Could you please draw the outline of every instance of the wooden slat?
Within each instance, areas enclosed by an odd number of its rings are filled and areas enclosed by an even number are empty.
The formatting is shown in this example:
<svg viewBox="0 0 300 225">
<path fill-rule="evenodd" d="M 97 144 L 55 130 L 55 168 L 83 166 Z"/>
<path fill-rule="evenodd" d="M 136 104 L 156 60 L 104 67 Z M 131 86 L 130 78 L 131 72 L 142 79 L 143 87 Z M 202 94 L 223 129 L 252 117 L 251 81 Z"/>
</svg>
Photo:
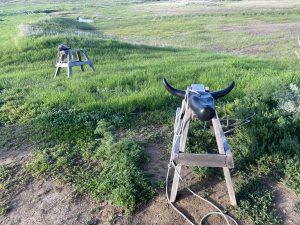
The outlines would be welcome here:
<svg viewBox="0 0 300 225">
<path fill-rule="evenodd" d="M 72 66 L 70 67 L 76 66 L 87 65 L 93 63 L 90 61 L 73 61 L 71 62 L 67 63 L 69 62 L 57 63 L 56 62 L 56 67 L 67 67 Z"/>
<path fill-rule="evenodd" d="M 180 152 L 184 152 L 186 143 L 189 124 L 191 117 L 191 111 L 188 107 L 188 109 L 185 108 L 185 112 L 184 116 L 182 120 L 183 125 L 180 140 Z M 173 180 L 171 192 L 170 199 L 171 202 L 175 202 L 177 194 L 179 183 L 181 168 L 180 164 L 179 166 L 175 166 L 175 170 Z M 183 100 L 183 103 L 182 106 L 185 107 L 187 106 L 184 102 L 186 100 Z"/>
<path fill-rule="evenodd" d="M 217 143 L 219 152 L 221 154 L 225 154 L 224 144 L 224 140 L 225 136 L 220 123 L 217 113 L 216 113 L 215 117 L 212 120 L 214 130 Z M 233 184 L 231 178 L 230 172 L 228 167 L 223 167 L 223 171 L 225 179 L 228 192 L 231 205 L 236 206 L 237 204 L 235 196 L 235 193 L 233 188 Z M 227 148 L 226 150 L 228 155 L 231 156 L 231 151 L 229 155 L 228 149 Z M 233 165 L 233 161 L 232 159 L 232 163 Z"/>
<path fill-rule="evenodd" d="M 87 60 L 88 61 L 90 61 L 91 63 L 89 65 L 93 71 L 94 73 L 95 71 L 95 69 L 92 62 L 90 59 L 85 49 L 83 49 L 82 52 Z"/>
<path fill-rule="evenodd" d="M 71 77 L 72 75 L 72 66 L 71 68 L 70 63 L 72 60 L 72 52 L 70 49 L 68 52 L 68 68 L 67 66 L 68 70 L 68 77 Z"/>
<path fill-rule="evenodd" d="M 180 148 L 179 150 L 180 146 L 180 141 L 181 137 L 180 132 L 180 127 L 181 119 L 179 113 L 181 112 L 181 108 L 177 108 L 176 113 L 174 128 L 173 146 L 172 151 L 173 155 L 175 155 L 179 154 Z"/>
<path fill-rule="evenodd" d="M 186 142 L 187 140 L 187 136 L 189 127 L 190 119 L 191 121 L 192 110 L 189 108 L 185 110 L 185 112 L 184 117 L 182 122 L 183 124 L 181 136 L 180 145 L 180 151 L 183 152 L 185 151 Z"/>
<path fill-rule="evenodd" d="M 237 204 L 237 203 L 234 190 L 233 187 L 233 185 L 230 173 L 229 168 L 223 167 L 223 171 L 225 179 L 228 192 L 231 205 L 234 206 L 238 205 Z"/>
<path fill-rule="evenodd" d="M 73 67 L 74 66 L 76 66 L 89 65 L 93 63 L 90 61 L 73 61 L 68 64 Z"/>
<path fill-rule="evenodd" d="M 218 148 L 220 149 L 220 152 L 221 154 L 232 155 L 230 148 L 230 147 L 227 141 L 221 125 L 218 116 L 216 112 L 216 115 L 212 120 L 214 131 L 214 132 L 216 136 Z"/>
<path fill-rule="evenodd" d="M 65 67 L 65 68 L 69 67 L 68 63 L 66 62 L 62 63 L 56 63 L 56 67 Z"/>
<path fill-rule="evenodd" d="M 59 67 L 56 65 L 55 77 L 59 75 L 61 70 L 61 67 Z M 60 62 L 63 60 L 63 56 L 58 53 L 58 56 L 57 61 Z"/>
<path fill-rule="evenodd" d="M 228 162 L 227 155 L 215 154 L 202 154 L 184 153 L 179 153 L 178 157 L 174 159 L 175 164 L 177 165 L 196 166 L 216 167 L 226 167 L 233 168 L 233 166 L 231 163 L 234 161 Z"/>
<path fill-rule="evenodd" d="M 80 51 L 76 51 L 76 56 L 77 54 L 78 61 L 82 61 L 80 53 Z M 80 65 L 81 70 L 83 73 L 84 69 L 83 65 Z"/>
</svg>

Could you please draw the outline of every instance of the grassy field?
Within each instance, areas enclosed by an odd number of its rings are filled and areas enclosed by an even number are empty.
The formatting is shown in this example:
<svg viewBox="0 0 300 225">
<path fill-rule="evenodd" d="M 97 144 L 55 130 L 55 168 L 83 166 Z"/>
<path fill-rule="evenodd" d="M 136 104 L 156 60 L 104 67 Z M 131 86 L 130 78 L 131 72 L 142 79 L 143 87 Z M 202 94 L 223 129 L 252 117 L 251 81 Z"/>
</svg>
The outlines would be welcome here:
<svg viewBox="0 0 300 225">
<path fill-rule="evenodd" d="M 232 147 L 235 161 L 234 175 L 237 179 L 236 188 L 239 206 L 232 213 L 246 224 L 280 224 L 282 219 L 276 211 L 274 193 L 267 184 L 271 182 L 281 182 L 296 194 L 300 194 L 300 141 L 299 137 L 300 129 L 299 109 L 300 91 L 299 63 L 294 54 L 297 44 L 297 34 L 300 6 L 285 7 L 274 10 L 263 9 L 222 11 L 229 2 L 224 2 L 221 9 L 190 14 L 186 12 L 178 14 L 164 15 L 160 12 L 147 9 L 149 2 L 129 1 L 103 1 L 96 3 L 92 1 L 83 4 L 79 1 L 45 3 L 41 0 L 39 4 L 26 1 L 0 2 L 0 99 L 1 153 L 8 151 L 15 145 L 25 143 L 33 144 L 34 158 L 22 165 L 26 175 L 41 179 L 55 178 L 67 183 L 71 183 L 78 193 L 85 194 L 97 199 L 111 201 L 114 205 L 132 213 L 151 199 L 159 191 L 159 182 L 152 182 L 148 174 L 142 169 L 147 160 L 145 145 L 150 142 L 165 143 L 167 156 L 170 147 L 175 109 L 181 102 L 169 95 L 163 87 L 162 78 L 167 77 L 173 85 L 183 89 L 192 83 L 202 83 L 214 90 L 222 89 L 232 80 L 237 81 L 237 86 L 228 97 L 217 101 L 216 106 L 220 117 L 226 116 L 235 120 L 242 120 L 254 114 L 250 123 L 236 130 L 229 140 Z M 63 70 L 61 77 L 53 78 L 56 49 L 61 42 L 75 48 L 85 48 L 93 61 L 96 69 L 95 74 L 87 69 L 83 74 L 77 67 L 71 80 L 67 78 Z M 14 168 L 11 164 L 4 164 L 0 166 L 1 214 L 9 213 L 10 201 L 6 194 L 13 188 L 12 180 Z M 202 131 L 203 123 L 194 123 L 187 148 L 192 152 L 201 152 L 213 143 L 208 130 Z M 214 170 L 198 168 L 194 171 L 204 180 L 211 176 L 217 176 Z M 94 23 L 85 24 L 76 21 L 77 16 L 94 19 Z M 280 24 L 280 29 L 274 29 Z"/>
</svg>

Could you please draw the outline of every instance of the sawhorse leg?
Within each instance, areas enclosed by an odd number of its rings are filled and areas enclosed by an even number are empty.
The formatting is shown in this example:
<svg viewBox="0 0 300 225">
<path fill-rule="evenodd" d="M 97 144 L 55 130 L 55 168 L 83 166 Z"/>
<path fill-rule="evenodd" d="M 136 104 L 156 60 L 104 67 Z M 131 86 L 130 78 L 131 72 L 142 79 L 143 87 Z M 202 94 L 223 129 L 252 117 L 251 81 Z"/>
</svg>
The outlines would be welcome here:
<svg viewBox="0 0 300 225">
<path fill-rule="evenodd" d="M 225 139 L 225 135 L 224 133 L 217 114 L 216 115 L 216 116 L 212 119 L 213 127 L 219 152 L 221 154 L 226 154 L 225 151 L 223 141 L 224 137 Z M 237 204 L 235 194 L 233 187 L 233 185 L 229 169 L 228 167 L 223 167 L 223 170 L 227 188 L 231 205 L 236 206 Z"/>
<path fill-rule="evenodd" d="M 68 77 L 71 77 L 72 75 L 72 66 L 71 68 L 70 63 L 72 60 L 72 52 L 70 49 L 68 52 Z"/>
<path fill-rule="evenodd" d="M 64 61 L 64 54 L 58 53 L 58 57 L 57 60 L 59 61 L 56 61 L 60 63 Z M 56 66 L 55 77 L 59 75 L 61 70 L 61 67 Z"/>
<path fill-rule="evenodd" d="M 179 152 L 184 152 L 187 139 L 188 130 L 191 117 L 192 113 L 190 109 L 188 109 L 185 113 L 182 122 L 183 125 L 180 138 L 179 148 Z M 175 202 L 177 194 L 180 178 L 181 167 L 183 166 L 179 165 L 176 165 L 175 168 L 174 175 L 171 192 L 170 200 L 172 203 Z"/>
<path fill-rule="evenodd" d="M 61 67 L 57 67 L 56 66 L 55 77 L 59 75 L 61 70 Z"/>
<path fill-rule="evenodd" d="M 170 198 L 170 202 L 174 203 L 175 202 L 178 190 L 180 177 L 181 167 L 182 166 L 175 166 L 175 168 L 173 180 L 171 192 Z"/>
<path fill-rule="evenodd" d="M 81 62 L 82 61 L 80 53 L 80 49 L 79 51 L 76 51 L 76 54 L 79 62 Z M 80 65 L 81 71 L 84 72 L 84 68 L 83 65 Z"/>
<path fill-rule="evenodd" d="M 88 63 L 91 68 L 94 73 L 95 71 L 95 69 L 92 62 L 88 56 L 86 50 L 84 49 L 83 48 L 82 52 L 89 63 Z"/>
</svg>

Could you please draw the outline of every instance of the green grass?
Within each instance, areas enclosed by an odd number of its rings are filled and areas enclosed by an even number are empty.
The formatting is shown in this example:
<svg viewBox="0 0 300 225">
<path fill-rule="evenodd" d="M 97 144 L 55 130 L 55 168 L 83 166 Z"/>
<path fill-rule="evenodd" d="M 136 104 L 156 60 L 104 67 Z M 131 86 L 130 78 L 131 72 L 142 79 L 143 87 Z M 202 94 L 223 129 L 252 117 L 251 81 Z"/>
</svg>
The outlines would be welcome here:
<svg viewBox="0 0 300 225">
<path fill-rule="evenodd" d="M 11 185 L 12 181 L 12 168 L 8 166 L 6 166 L 0 165 L 0 191 L 4 192 L 8 190 Z"/>
<path fill-rule="evenodd" d="M 252 224 L 278 224 L 276 213 L 272 207 L 275 198 L 263 181 L 265 177 L 271 176 L 278 181 L 282 179 L 294 192 L 299 193 L 300 182 L 299 175 L 299 156 L 300 143 L 298 135 L 300 131 L 300 121 L 297 114 L 287 112 L 283 103 L 291 101 L 297 106 L 298 94 L 289 88 L 291 82 L 299 87 L 300 83 L 298 72 L 300 68 L 299 63 L 286 52 L 281 60 L 268 58 L 241 57 L 208 51 L 211 45 L 224 45 L 242 47 L 261 42 L 269 43 L 276 35 L 264 37 L 250 36 L 244 33 L 230 33 L 219 31 L 223 24 L 251 24 L 258 19 L 267 23 L 292 22 L 299 18 L 298 10 L 271 12 L 257 12 L 255 20 L 252 13 L 233 13 L 212 15 L 164 17 L 139 13 L 133 18 L 134 11 L 130 11 L 130 4 L 122 4 L 105 1 L 96 4 L 94 9 L 89 3 L 82 6 L 83 14 L 78 1 L 71 9 L 68 2 L 63 5 L 55 3 L 25 7 L 17 4 L 14 9 L 5 5 L 0 13 L 3 30 L 0 35 L 0 123 L 3 129 L 14 126 L 19 130 L 25 129 L 30 141 L 34 140 L 36 145 L 35 160 L 26 167 L 34 176 L 46 178 L 52 176 L 73 184 L 80 193 L 111 201 L 115 205 L 132 212 L 151 198 L 158 187 L 151 186 L 141 166 L 148 162 L 143 143 L 136 138 L 141 132 L 154 127 L 159 131 L 161 127 L 168 127 L 170 132 L 159 138 L 154 132 L 148 132 L 146 141 L 169 140 L 169 145 L 176 108 L 180 105 L 180 100 L 169 95 L 162 85 L 162 78 L 166 76 L 176 87 L 184 89 L 192 83 L 202 83 L 214 90 L 223 89 L 232 79 L 237 82 L 236 88 L 225 98 L 216 101 L 216 106 L 220 117 L 227 116 L 236 120 L 242 120 L 256 113 L 250 123 L 236 130 L 230 138 L 230 143 L 235 161 L 234 175 L 238 177 L 248 172 L 254 175 L 240 184 L 238 197 L 239 205 L 237 212 L 240 218 Z M 59 77 L 53 78 L 57 45 L 63 43 L 75 48 L 85 48 L 96 67 L 95 75 L 87 67 L 84 73 L 75 68 L 73 77 L 69 80 L 64 69 Z M 201 130 L 208 125 L 197 122 L 191 124 L 192 128 L 187 149 L 192 152 L 202 152 L 215 146 L 214 139 L 207 130 Z M 46 10 L 68 11 L 67 15 L 55 15 L 50 18 L 48 14 L 16 14 L 16 10 Z M 129 42 L 140 41 L 153 45 L 169 45 L 174 47 L 156 47 L 144 45 L 134 45 L 113 40 L 105 40 L 100 37 L 113 34 L 119 39 L 129 38 Z M 29 24 L 42 30 L 38 35 L 32 34 L 25 36 L 19 34 L 19 24 Z M 212 175 L 222 176 L 216 170 L 195 168 L 202 180 Z M 75 20 L 77 15 L 83 15 L 95 20 L 95 24 L 80 24 Z M 1 137 L 1 147 L 9 149 L 12 135 L 8 134 Z M 271 53 L 291 43 L 287 41 L 269 50 Z M 120 13 L 115 20 L 111 20 L 114 11 Z M 23 134 L 17 134 L 20 140 L 27 141 Z M 117 134 L 125 130 L 126 134 L 120 138 Z M 96 13 L 102 13 L 101 20 L 96 17 Z M 68 38 L 65 31 L 73 33 Z"/>
</svg>

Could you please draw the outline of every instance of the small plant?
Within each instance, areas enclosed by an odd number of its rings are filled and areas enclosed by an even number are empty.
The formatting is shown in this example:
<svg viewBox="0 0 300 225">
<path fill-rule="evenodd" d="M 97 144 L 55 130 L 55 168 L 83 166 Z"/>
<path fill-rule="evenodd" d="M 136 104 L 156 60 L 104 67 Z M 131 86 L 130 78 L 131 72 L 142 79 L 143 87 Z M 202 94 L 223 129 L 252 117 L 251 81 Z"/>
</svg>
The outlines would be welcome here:
<svg viewBox="0 0 300 225">
<path fill-rule="evenodd" d="M 276 212 L 273 208 L 274 196 L 273 192 L 268 190 L 259 177 L 254 177 L 244 176 L 242 181 L 239 183 L 237 196 L 239 201 L 238 203 L 237 214 L 239 218 L 245 219 L 252 225 L 266 225 L 264 224 L 273 225 L 279 225 L 281 220 L 276 216 Z"/>
<path fill-rule="evenodd" d="M 286 113 L 291 114 L 295 114 L 300 115 L 300 88 L 295 84 L 293 84 L 291 83 L 288 90 L 284 92 L 277 92 L 275 95 L 275 96 L 278 101 L 278 108 Z"/>
<path fill-rule="evenodd" d="M 7 190 L 11 184 L 12 180 L 12 167 L 7 166 L 3 165 L 0 165 L 0 192 L 1 190 L 3 191 L 7 191 Z"/>
<path fill-rule="evenodd" d="M 8 206 L 5 204 L 0 204 L 0 216 L 4 216 L 8 211 Z"/>
<path fill-rule="evenodd" d="M 299 157 L 295 157 L 286 161 L 286 167 L 285 171 L 286 181 L 286 185 L 296 192 L 294 193 L 300 194 L 300 161 Z"/>
<path fill-rule="evenodd" d="M 36 151 L 36 160 L 28 165 L 28 169 L 34 176 L 45 176 L 49 175 L 58 177 L 63 181 L 73 183 L 79 193 L 87 193 L 99 199 L 106 199 L 111 201 L 115 205 L 123 208 L 130 212 L 134 210 L 139 205 L 146 202 L 154 193 L 141 168 L 141 163 L 145 161 L 145 157 L 143 145 L 139 142 L 134 140 L 125 138 L 115 142 L 114 138 L 111 132 L 110 126 L 105 121 L 101 120 L 95 130 L 95 135 L 98 142 L 90 141 L 78 141 L 72 144 L 62 143 L 48 149 L 41 149 Z"/>
</svg>

